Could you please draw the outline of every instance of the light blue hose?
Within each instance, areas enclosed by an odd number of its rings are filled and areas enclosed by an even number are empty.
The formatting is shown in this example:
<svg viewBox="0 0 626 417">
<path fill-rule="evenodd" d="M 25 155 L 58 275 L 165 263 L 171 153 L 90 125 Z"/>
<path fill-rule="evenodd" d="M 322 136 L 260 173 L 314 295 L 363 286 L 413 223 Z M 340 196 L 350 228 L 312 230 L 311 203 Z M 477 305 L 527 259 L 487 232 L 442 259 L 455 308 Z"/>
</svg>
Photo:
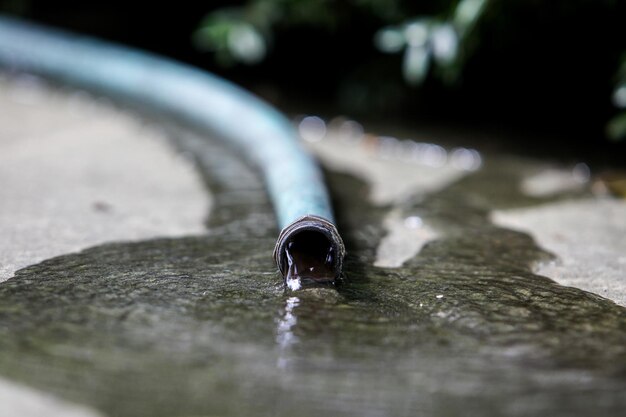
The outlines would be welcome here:
<svg viewBox="0 0 626 417">
<path fill-rule="evenodd" d="M 16 19 L 0 16 L 0 65 L 19 71 L 26 71 L 130 101 L 176 116 L 199 128 L 233 144 L 261 170 L 274 207 L 280 228 L 284 230 L 304 217 L 325 219 L 332 225 L 334 220 L 327 192 L 320 169 L 312 158 L 302 149 L 293 126 L 281 113 L 244 90 L 214 75 L 175 61 L 137 50 L 24 22 Z"/>
</svg>

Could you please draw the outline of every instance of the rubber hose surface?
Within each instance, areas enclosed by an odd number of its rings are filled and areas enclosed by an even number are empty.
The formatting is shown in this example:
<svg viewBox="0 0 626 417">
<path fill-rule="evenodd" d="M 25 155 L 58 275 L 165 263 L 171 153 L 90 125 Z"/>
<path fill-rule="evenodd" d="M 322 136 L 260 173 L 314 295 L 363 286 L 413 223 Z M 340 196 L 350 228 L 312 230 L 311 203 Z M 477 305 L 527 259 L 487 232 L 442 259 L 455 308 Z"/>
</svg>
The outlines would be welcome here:
<svg viewBox="0 0 626 417">
<path fill-rule="evenodd" d="M 29 72 L 132 102 L 173 115 L 212 135 L 231 143 L 260 169 L 275 210 L 279 227 L 284 230 L 304 218 L 319 217 L 332 227 L 330 236 L 336 236 L 335 246 L 340 261 L 338 266 L 340 274 L 344 251 L 343 243 L 336 231 L 328 195 L 321 171 L 314 160 L 302 149 L 293 126 L 282 114 L 256 97 L 231 83 L 209 73 L 175 61 L 148 53 L 98 40 L 24 22 L 16 19 L 0 16 L 0 64 L 12 70 Z M 280 250 L 274 257 L 283 273 Z"/>
</svg>

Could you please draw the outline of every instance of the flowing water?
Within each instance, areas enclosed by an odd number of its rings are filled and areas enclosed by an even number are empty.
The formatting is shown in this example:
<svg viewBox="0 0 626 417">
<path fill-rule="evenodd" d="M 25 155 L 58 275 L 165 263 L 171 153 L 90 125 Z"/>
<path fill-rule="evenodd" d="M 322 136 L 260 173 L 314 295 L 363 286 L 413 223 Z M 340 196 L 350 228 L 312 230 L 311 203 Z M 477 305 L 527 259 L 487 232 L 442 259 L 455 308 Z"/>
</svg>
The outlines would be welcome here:
<svg viewBox="0 0 626 417">
<path fill-rule="evenodd" d="M 335 279 L 336 274 L 335 266 L 334 250 L 327 237 L 318 232 L 305 231 L 298 234 L 287 244 L 285 252 L 288 267 L 287 272 L 284 278 L 288 287 L 294 287 L 289 282 L 296 281 L 297 287 L 300 287 L 302 282 L 321 283 L 332 283 Z"/>
<path fill-rule="evenodd" d="M 418 215 L 446 232 L 400 269 L 373 268 L 376 247 L 384 231 L 380 222 L 387 209 L 369 205 L 365 186 L 354 178 L 334 173 L 328 175 L 348 253 L 344 280 L 335 285 L 287 292 L 270 256 L 277 233 L 271 206 L 255 173 L 229 153 L 188 134 L 179 133 L 178 144 L 196 156 L 216 200 L 207 236 L 108 244 L 52 259 L 24 269 L 0 286 L 0 375 L 96 408 L 111 416 L 318 416 L 322 414 L 337 416 L 620 416 L 626 409 L 626 309 L 598 296 L 558 284 L 531 271 L 536 262 L 551 259 L 527 235 L 494 226 L 489 220 L 490 209 L 536 204 L 515 191 L 522 167 L 497 159 L 478 172 L 429 197 L 404 205 L 405 215 Z"/>
</svg>

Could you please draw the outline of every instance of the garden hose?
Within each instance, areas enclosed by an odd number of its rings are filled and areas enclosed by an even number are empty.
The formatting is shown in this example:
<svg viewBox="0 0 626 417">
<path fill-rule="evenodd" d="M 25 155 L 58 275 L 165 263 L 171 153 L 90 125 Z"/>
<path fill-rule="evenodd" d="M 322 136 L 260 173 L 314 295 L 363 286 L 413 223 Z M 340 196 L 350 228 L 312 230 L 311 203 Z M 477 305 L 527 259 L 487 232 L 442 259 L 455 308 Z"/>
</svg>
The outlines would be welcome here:
<svg viewBox="0 0 626 417">
<path fill-rule="evenodd" d="M 340 277 L 345 251 L 344 244 L 336 228 L 328 194 L 321 171 L 316 162 L 301 146 L 296 132 L 290 121 L 278 111 L 251 94 L 229 82 L 205 71 L 162 57 L 134 49 L 29 23 L 13 18 L 0 16 L 0 65 L 11 71 L 32 73 L 72 86 L 80 87 L 174 116 L 209 135 L 217 137 L 233 145 L 260 170 L 273 205 L 281 232 L 274 250 L 274 259 L 287 284 L 293 289 L 300 288 L 300 277 L 305 277 L 304 269 L 315 269 L 304 264 L 308 258 L 323 254 L 328 269 L 322 276 L 310 275 L 313 281 L 333 281 Z M 294 263 L 289 248 L 296 250 L 301 259 Z"/>
</svg>

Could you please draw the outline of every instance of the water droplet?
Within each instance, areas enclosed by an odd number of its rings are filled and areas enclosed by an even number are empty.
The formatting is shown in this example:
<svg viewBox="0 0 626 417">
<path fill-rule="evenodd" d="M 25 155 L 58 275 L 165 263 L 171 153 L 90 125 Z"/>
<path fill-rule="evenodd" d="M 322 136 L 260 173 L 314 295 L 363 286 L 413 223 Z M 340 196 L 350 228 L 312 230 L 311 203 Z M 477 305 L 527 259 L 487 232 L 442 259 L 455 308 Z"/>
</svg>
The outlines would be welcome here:
<svg viewBox="0 0 626 417">
<path fill-rule="evenodd" d="M 298 127 L 300 135 L 304 140 L 311 142 L 317 142 L 323 139 L 326 135 L 327 130 L 325 122 L 320 117 L 314 116 L 305 116 L 300 122 Z"/>
<path fill-rule="evenodd" d="M 406 228 L 412 229 L 416 229 L 421 227 L 423 223 L 422 219 L 418 216 L 409 216 L 404 220 L 404 224 Z"/>
<path fill-rule="evenodd" d="M 482 159 L 480 155 L 477 151 L 473 149 L 459 148 L 454 148 L 451 153 L 451 157 L 450 157 L 452 166 L 457 169 L 467 171 L 474 171 L 478 169 L 482 164 Z"/>
</svg>

